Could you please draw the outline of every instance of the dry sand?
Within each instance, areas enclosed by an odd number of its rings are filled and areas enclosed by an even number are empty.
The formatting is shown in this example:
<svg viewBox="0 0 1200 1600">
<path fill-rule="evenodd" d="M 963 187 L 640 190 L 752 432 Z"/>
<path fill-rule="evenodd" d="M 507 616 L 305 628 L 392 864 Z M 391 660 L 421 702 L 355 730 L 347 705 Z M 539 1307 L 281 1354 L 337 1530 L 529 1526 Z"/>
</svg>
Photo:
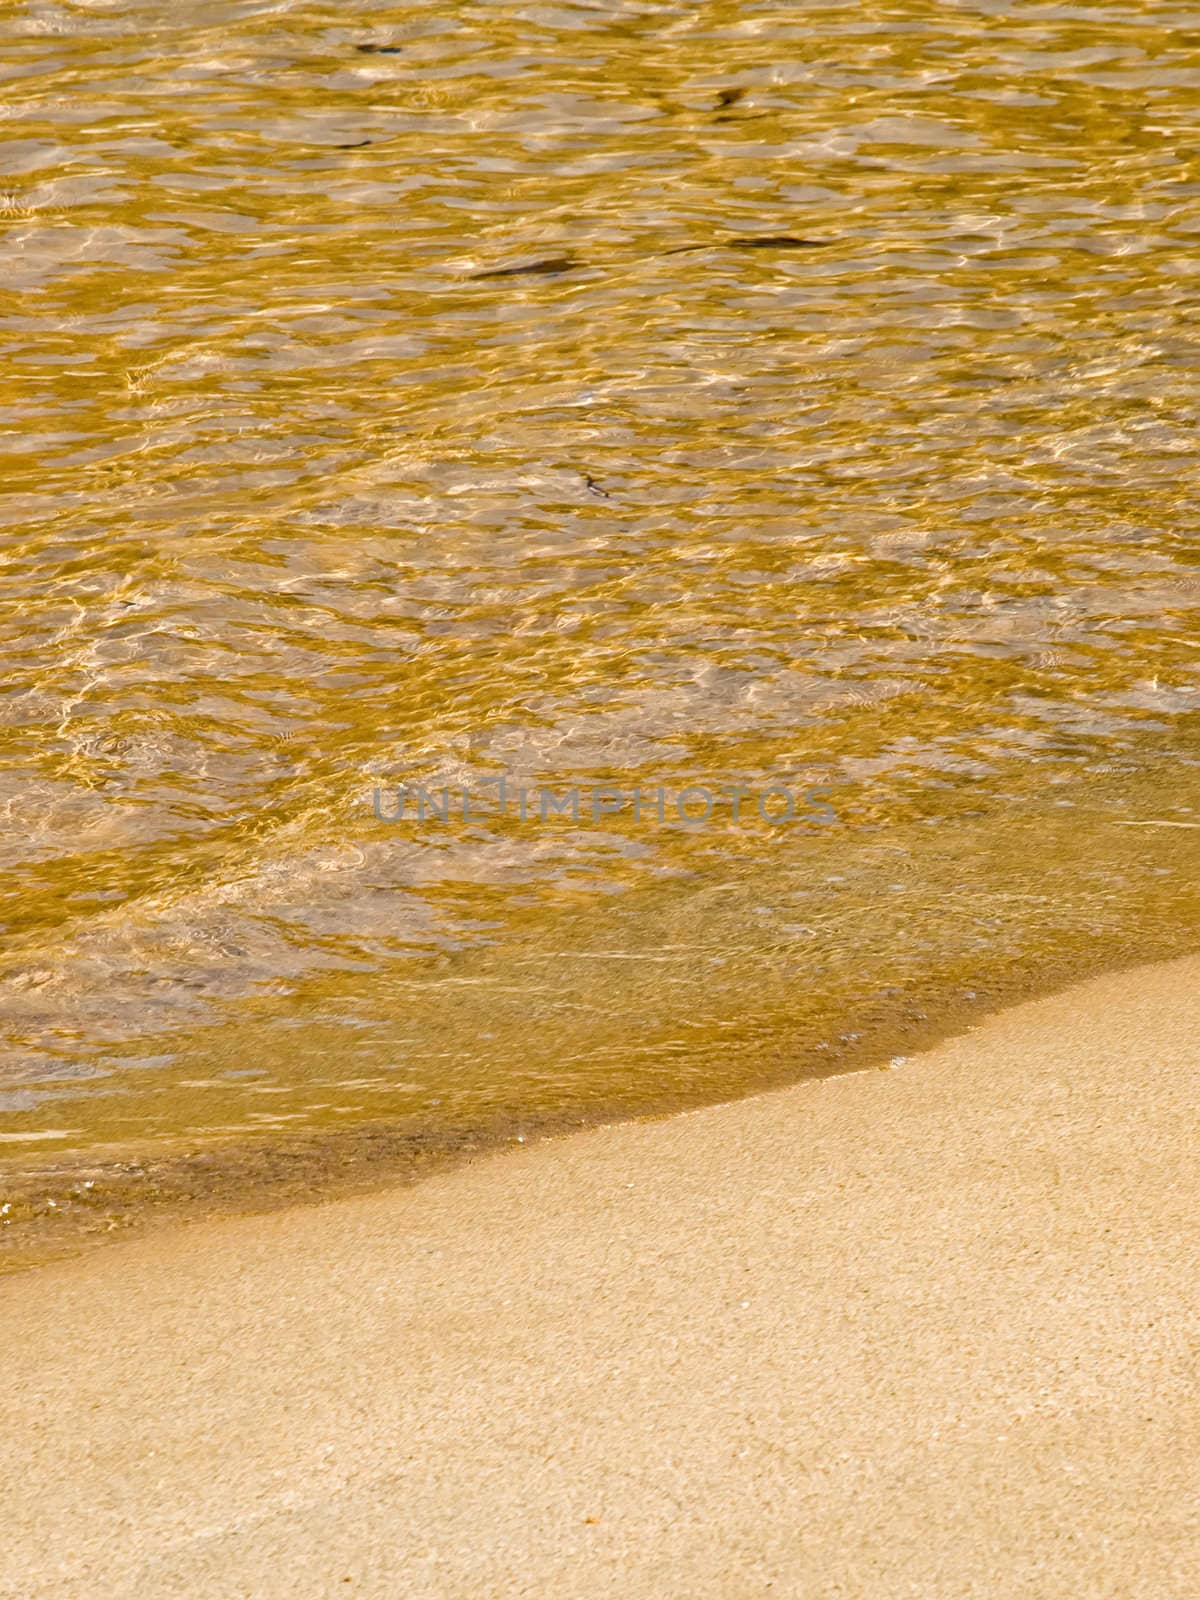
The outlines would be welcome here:
<svg viewBox="0 0 1200 1600">
<path fill-rule="evenodd" d="M 1128 972 L 1008 1012 L 893 1071 L 857 1074 L 660 1122 L 603 1129 L 486 1160 L 405 1191 L 175 1232 L 11 1280 L 0 1289 L 5 1345 L 0 1594 L 77 1600 L 335 1596 L 506 1597 L 787 1597 L 1192 1600 L 1200 1593 L 1200 1433 L 1195 1366 L 1198 1295 L 1194 1159 L 1200 1036 L 1200 961 Z"/>
</svg>

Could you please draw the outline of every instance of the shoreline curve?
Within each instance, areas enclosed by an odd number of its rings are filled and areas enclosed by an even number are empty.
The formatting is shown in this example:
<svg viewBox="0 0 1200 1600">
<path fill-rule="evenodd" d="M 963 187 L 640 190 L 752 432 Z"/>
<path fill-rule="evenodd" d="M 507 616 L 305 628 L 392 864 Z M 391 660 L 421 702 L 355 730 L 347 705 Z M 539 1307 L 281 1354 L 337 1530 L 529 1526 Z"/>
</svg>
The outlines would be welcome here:
<svg viewBox="0 0 1200 1600">
<path fill-rule="evenodd" d="M 660 1120 L 602 1126 L 432 1175 L 416 1187 L 160 1233 L 0 1281 L 9 1366 L 0 1411 L 9 1464 L 0 1594 L 47 1600 L 89 1592 L 151 1600 L 181 1595 L 564 1596 L 801 1596 L 1155 1597 L 1200 1592 L 1200 1522 L 1194 1478 L 1200 1435 L 1195 1373 L 1200 1285 L 1193 1150 L 1200 1103 L 1200 956 L 1098 978 L 1002 1012 L 897 1067 L 815 1080 Z"/>
</svg>

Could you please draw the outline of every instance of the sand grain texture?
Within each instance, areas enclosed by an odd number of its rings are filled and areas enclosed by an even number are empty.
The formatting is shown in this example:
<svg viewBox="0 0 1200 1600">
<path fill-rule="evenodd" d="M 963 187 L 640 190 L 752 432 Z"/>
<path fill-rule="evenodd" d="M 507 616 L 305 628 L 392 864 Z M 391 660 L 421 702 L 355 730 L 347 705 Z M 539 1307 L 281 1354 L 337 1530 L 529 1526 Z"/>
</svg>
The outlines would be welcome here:
<svg viewBox="0 0 1200 1600">
<path fill-rule="evenodd" d="M 660 1122 L 599 1130 L 494 1158 L 396 1193 L 174 1232 L 14 1279 L 0 1287 L 5 1343 L 2 1594 L 22 1600 L 258 1596 L 499 1597 L 787 1597 L 1192 1600 L 1200 1591 L 1195 1134 L 1200 1040 L 1200 962 L 1186 961 L 1124 974 L 1010 1011 L 895 1071 L 857 1074 Z"/>
</svg>

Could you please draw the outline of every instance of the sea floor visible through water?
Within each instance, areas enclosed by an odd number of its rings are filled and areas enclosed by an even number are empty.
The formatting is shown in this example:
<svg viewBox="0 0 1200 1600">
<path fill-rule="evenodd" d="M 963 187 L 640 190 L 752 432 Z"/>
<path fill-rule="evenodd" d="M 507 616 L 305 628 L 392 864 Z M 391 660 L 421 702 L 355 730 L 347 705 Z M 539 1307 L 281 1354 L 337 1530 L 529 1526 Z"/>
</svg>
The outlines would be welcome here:
<svg viewBox="0 0 1200 1600">
<path fill-rule="evenodd" d="M 436 1160 L 600 1118 L 646 1116 L 895 1056 L 991 1007 L 1084 974 L 1192 950 L 1200 927 L 1200 574 L 1196 364 L 1197 44 L 1177 4 L 805 6 L 774 0 L 351 1 L 19 1 L 5 8 L 0 213 L 8 295 L 0 319 L 0 1255 L 19 1265 L 159 1217 L 305 1197 L 424 1171 Z M 630 815 L 379 819 L 371 798 L 403 784 L 478 792 L 502 779 L 528 789 L 824 791 L 826 812 L 794 826 L 719 810 L 705 826 Z"/>
<path fill-rule="evenodd" d="M 1143 814 L 1151 798 L 1164 811 L 1163 775 L 1085 774 L 1077 787 L 1058 786 L 1055 827 L 1040 810 L 1024 821 L 977 803 L 957 820 L 914 818 L 890 828 L 841 829 L 807 841 L 808 856 L 754 860 L 730 883 L 670 880 L 620 908 L 584 904 L 567 920 L 537 912 L 505 943 L 415 965 L 407 985 L 376 990 L 368 1013 L 359 982 L 349 1007 L 334 985 L 294 996 L 255 1016 L 168 1040 L 158 1085 L 141 1089 L 134 1135 L 122 1137 L 122 1094 L 78 1102 L 92 1117 L 53 1158 L 10 1157 L 1 1169 L 0 1271 L 26 1267 L 141 1228 L 207 1215 L 295 1204 L 417 1179 L 446 1163 L 601 1121 L 664 1114 L 816 1076 L 866 1069 L 902 1070 L 910 1055 L 1009 1004 L 1058 989 L 1086 975 L 1194 951 L 1200 919 L 1200 832 L 1185 818 Z M 437 1068 L 442 1093 L 416 1103 L 395 1062 L 399 1038 L 459 1049 L 453 1071 Z M 253 1132 L 244 1105 L 266 1082 L 304 1111 Z M 229 1094 L 229 1131 L 213 1135 L 210 1096 Z M 178 1134 L 180 1084 L 195 1097 L 191 1134 Z M 284 1038 L 289 1055 L 277 1064 L 262 1056 L 264 1043 Z M 917 848 L 933 829 L 938 847 Z"/>
</svg>

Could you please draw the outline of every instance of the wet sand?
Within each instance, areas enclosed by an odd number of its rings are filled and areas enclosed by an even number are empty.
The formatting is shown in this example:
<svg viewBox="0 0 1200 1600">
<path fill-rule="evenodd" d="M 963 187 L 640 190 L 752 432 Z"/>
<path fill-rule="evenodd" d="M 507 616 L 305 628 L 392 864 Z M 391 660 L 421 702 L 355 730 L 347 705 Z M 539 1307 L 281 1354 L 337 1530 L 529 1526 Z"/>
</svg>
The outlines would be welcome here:
<svg viewBox="0 0 1200 1600">
<path fill-rule="evenodd" d="M 893 1070 L 858 1073 L 661 1121 L 593 1130 L 435 1176 L 418 1188 L 160 1234 L 0 1284 L 6 1370 L 0 1409 L 6 1476 L 0 1593 L 11 1597 L 458 1596 L 920 1597 L 1183 1597 L 1200 1593 L 1200 1424 L 1195 1365 L 1200 1298 L 1194 1165 L 1200 1055 L 1200 961 L 1192 959 L 1104 978 L 1011 1010 Z"/>
</svg>

